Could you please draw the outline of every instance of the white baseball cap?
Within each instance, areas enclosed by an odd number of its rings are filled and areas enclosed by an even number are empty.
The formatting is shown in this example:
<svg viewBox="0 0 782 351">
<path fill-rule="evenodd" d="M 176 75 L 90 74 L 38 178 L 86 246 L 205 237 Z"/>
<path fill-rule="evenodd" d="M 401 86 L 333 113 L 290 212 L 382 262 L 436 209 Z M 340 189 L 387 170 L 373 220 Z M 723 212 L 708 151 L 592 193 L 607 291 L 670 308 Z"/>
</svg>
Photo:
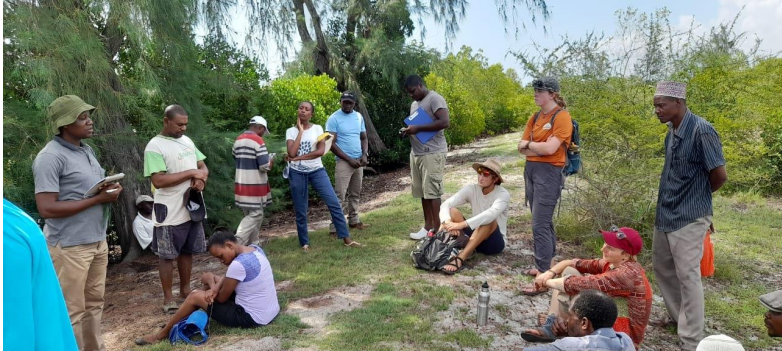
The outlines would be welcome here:
<svg viewBox="0 0 782 351">
<path fill-rule="evenodd" d="M 267 122 L 262 116 L 254 116 L 249 122 L 250 125 L 257 124 L 264 125 L 265 129 L 264 135 L 270 134 L 269 133 Z"/>
</svg>

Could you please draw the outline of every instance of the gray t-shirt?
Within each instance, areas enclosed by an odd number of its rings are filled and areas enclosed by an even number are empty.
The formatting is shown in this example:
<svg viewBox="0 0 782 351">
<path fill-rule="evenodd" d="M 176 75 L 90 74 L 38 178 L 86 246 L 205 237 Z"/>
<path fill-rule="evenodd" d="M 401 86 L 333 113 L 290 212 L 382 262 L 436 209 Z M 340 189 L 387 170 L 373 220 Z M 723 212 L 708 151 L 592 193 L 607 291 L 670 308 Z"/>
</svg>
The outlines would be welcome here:
<svg viewBox="0 0 782 351">
<path fill-rule="evenodd" d="M 417 156 L 438 153 L 445 153 L 448 149 L 444 134 L 444 130 L 440 130 L 430 139 L 424 144 L 420 142 L 415 135 L 409 135 L 413 153 Z M 411 105 L 410 115 L 411 115 L 420 107 L 434 120 L 435 112 L 441 109 L 449 109 L 445 100 L 439 93 L 430 90 L 428 94 L 420 101 L 414 101 Z"/>
<path fill-rule="evenodd" d="M 82 200 L 85 194 L 91 187 L 105 176 L 105 171 L 99 164 L 91 147 L 83 143 L 78 147 L 57 136 L 49 142 L 36 156 L 33 166 L 35 193 L 58 193 L 58 201 Z M 56 246 L 58 242 L 64 247 L 95 243 L 105 240 L 108 218 L 104 213 L 104 205 L 94 205 L 70 217 L 46 219 L 43 231 L 49 245 Z"/>
</svg>

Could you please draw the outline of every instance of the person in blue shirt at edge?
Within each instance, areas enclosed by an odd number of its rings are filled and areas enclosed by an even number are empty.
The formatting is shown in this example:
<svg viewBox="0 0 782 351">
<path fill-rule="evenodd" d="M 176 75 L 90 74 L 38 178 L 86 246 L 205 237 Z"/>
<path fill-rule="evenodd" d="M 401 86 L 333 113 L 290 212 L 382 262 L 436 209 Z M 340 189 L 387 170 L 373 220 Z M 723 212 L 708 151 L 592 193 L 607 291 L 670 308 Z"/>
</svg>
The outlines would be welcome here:
<svg viewBox="0 0 782 351">
<path fill-rule="evenodd" d="M 565 330 L 568 336 L 546 345 L 537 345 L 523 348 L 524 351 L 586 350 L 615 351 L 636 351 L 634 343 L 628 335 L 622 332 L 616 332 L 612 328 L 618 315 L 618 309 L 612 298 L 596 290 L 586 290 L 577 295 L 565 319 L 558 318 L 554 315 L 550 315 L 543 327 L 553 331 L 557 334 L 562 334 Z"/>
<path fill-rule="evenodd" d="M 78 349 L 61 288 L 52 263 L 44 235 L 33 220 L 19 208 L 8 200 L 3 199 L 3 283 L 6 288 L 3 291 L 3 350 L 74 350 Z"/>
</svg>

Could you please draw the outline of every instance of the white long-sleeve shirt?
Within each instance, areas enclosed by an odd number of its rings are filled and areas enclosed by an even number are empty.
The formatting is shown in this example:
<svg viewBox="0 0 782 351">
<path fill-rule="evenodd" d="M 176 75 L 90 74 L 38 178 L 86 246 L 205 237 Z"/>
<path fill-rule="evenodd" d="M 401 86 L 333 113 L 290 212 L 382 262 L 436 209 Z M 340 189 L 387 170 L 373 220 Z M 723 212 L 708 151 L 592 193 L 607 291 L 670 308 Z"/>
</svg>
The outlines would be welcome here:
<svg viewBox="0 0 782 351">
<path fill-rule="evenodd" d="M 488 224 L 496 220 L 503 237 L 507 243 L 506 232 L 508 213 L 508 208 L 510 200 L 510 193 L 500 185 L 496 185 L 493 191 L 486 195 L 483 194 L 482 189 L 478 184 L 468 184 L 451 197 L 441 204 L 439 216 L 441 222 L 451 220 L 450 209 L 466 203 L 471 205 L 473 216 L 466 221 L 470 228 L 474 230 L 479 226 Z"/>
<path fill-rule="evenodd" d="M 133 222 L 133 231 L 142 249 L 146 249 L 151 243 L 153 237 L 153 233 L 154 223 L 151 219 L 146 218 L 138 212 L 137 215 Z"/>
</svg>

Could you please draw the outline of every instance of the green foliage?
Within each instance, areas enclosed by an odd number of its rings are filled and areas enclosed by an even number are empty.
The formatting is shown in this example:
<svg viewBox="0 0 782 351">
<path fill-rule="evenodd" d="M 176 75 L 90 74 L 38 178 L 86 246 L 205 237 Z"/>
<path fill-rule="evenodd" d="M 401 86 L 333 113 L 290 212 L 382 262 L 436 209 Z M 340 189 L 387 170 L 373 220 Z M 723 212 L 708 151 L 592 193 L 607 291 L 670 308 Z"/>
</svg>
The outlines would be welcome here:
<svg viewBox="0 0 782 351">
<path fill-rule="evenodd" d="M 412 100 L 403 88 L 402 83 L 411 72 L 416 72 L 424 77 L 430 70 L 432 63 L 438 59 L 438 53 L 428 49 L 419 44 L 413 43 L 404 47 L 401 51 L 390 55 L 388 50 L 384 47 L 381 51 L 387 55 L 396 57 L 401 65 L 397 72 L 389 71 L 382 63 L 388 64 L 388 61 L 381 61 L 369 65 L 359 73 L 357 79 L 362 89 L 365 104 L 377 133 L 387 148 L 383 153 L 370 153 L 370 163 L 374 166 L 386 167 L 399 165 L 407 162 L 410 151 L 410 143 L 408 139 L 399 137 L 398 132 L 404 125 L 403 120 L 409 113 Z"/>
<path fill-rule="evenodd" d="M 446 139 L 449 145 L 455 146 L 469 143 L 479 136 L 484 129 L 485 125 L 485 116 L 477 101 L 470 95 L 469 91 L 458 82 L 450 81 L 438 76 L 434 73 L 431 73 L 424 78 L 428 88 L 441 94 L 448 103 L 450 120 L 450 126 L 445 132 Z"/>
<path fill-rule="evenodd" d="M 475 125 L 476 129 L 481 126 L 479 133 L 491 135 L 507 132 L 520 126 L 525 122 L 527 117 L 537 109 L 533 103 L 532 89 L 525 90 L 518 81 L 515 71 L 511 70 L 503 71 L 503 67 L 499 64 L 489 65 L 487 59 L 480 51 L 473 54 L 471 47 L 464 46 L 456 55 L 450 54 L 443 60 L 434 65 L 432 72 L 447 81 L 459 85 L 465 89 L 471 100 L 478 104 L 484 116 L 485 126 Z M 451 101 L 446 98 L 450 106 Z"/>
<path fill-rule="evenodd" d="M 581 39 L 565 38 L 563 43 L 553 48 L 542 48 L 536 57 L 526 54 L 516 54 L 531 76 L 553 75 L 560 79 L 562 90 L 572 116 L 580 123 L 583 170 L 568 181 L 563 198 L 563 209 L 574 215 L 565 222 L 568 227 L 562 232 L 583 233 L 615 224 L 632 226 L 642 231 L 650 231 L 653 225 L 659 181 L 665 154 L 663 142 L 668 129 L 653 115 L 652 100 L 657 79 L 672 79 L 687 82 L 687 105 L 695 113 L 710 121 L 721 137 L 729 179 L 721 191 L 752 190 L 768 193 L 781 188 L 779 181 L 779 144 L 782 86 L 782 59 L 756 56 L 739 48 L 743 34 L 733 33 L 731 25 L 721 24 L 702 37 L 692 33 L 688 40 L 673 40 L 678 34 L 671 32 L 667 22 L 668 11 L 662 9 L 648 16 L 631 9 L 618 12 L 620 32 L 608 39 L 634 43 L 625 54 L 608 50 L 605 38 L 589 33 Z M 628 61 L 635 62 L 632 70 L 628 70 Z"/>
<path fill-rule="evenodd" d="M 205 69 L 205 73 L 201 80 L 202 101 L 204 105 L 204 118 L 211 130 L 224 131 L 236 131 L 245 128 L 250 118 L 259 113 L 260 81 L 270 80 L 268 74 L 263 66 L 255 60 L 251 59 L 229 44 L 210 36 L 205 41 L 204 45 L 199 46 L 199 53 L 198 62 Z"/>
<path fill-rule="evenodd" d="M 32 165 L 35 157 L 47 142 L 46 133 L 41 131 L 41 126 L 46 124 L 45 117 L 41 111 L 28 108 L 23 102 L 9 99 L 5 99 L 3 106 L 3 197 L 14 203 L 35 217 L 37 210 L 34 198 L 34 183 L 32 171 Z"/>
<path fill-rule="evenodd" d="M 340 108 L 339 93 L 336 89 L 336 81 L 325 75 L 314 76 L 308 75 L 301 75 L 293 78 L 282 78 L 274 80 L 271 85 L 265 88 L 262 95 L 262 112 L 268 121 L 270 133 L 284 135 L 286 130 L 296 124 L 298 104 L 304 101 L 311 101 L 315 107 L 311 123 L 324 126 L 328 116 Z"/>
</svg>

